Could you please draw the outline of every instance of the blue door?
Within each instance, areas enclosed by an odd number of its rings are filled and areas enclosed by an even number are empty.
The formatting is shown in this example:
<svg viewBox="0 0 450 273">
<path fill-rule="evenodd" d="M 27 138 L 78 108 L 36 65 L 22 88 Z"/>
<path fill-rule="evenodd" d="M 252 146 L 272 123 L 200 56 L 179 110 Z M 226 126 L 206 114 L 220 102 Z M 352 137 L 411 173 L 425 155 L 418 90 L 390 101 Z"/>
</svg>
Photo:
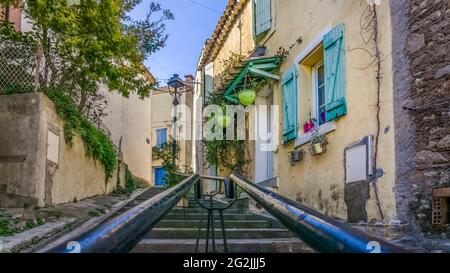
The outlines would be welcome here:
<svg viewBox="0 0 450 273">
<path fill-rule="evenodd" d="M 165 176 L 166 172 L 164 168 L 160 167 L 156 167 L 158 168 L 154 168 L 155 184 L 156 187 L 160 187 L 165 186 Z"/>
</svg>

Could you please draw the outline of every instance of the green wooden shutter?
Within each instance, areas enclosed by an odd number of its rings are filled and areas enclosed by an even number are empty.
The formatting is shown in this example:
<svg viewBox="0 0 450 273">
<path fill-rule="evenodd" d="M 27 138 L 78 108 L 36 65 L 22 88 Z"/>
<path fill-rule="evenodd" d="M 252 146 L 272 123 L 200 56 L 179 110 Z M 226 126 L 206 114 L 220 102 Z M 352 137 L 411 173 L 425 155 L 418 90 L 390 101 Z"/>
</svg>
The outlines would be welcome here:
<svg viewBox="0 0 450 273">
<path fill-rule="evenodd" d="M 271 28 L 272 19 L 271 16 L 271 0 L 254 0 L 254 12 L 255 36 L 258 36 Z"/>
<path fill-rule="evenodd" d="M 324 36 L 324 59 L 325 79 L 326 121 L 334 120 L 347 114 L 347 110 L 345 94 L 346 85 L 345 66 L 345 56 L 344 33 L 344 25 L 340 24 L 327 34 Z"/>
<path fill-rule="evenodd" d="M 296 138 L 297 136 L 298 125 L 297 92 L 297 71 L 296 66 L 292 66 L 283 76 L 282 80 L 283 100 L 283 116 L 284 120 L 283 133 L 283 138 L 284 144 Z"/>
</svg>

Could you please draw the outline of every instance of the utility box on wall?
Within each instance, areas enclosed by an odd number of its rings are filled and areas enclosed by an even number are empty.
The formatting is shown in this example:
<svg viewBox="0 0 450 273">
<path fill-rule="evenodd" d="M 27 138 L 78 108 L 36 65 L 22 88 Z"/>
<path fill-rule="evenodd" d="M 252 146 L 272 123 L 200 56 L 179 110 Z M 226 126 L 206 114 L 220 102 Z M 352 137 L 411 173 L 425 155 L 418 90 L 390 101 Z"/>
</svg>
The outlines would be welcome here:
<svg viewBox="0 0 450 273">
<path fill-rule="evenodd" d="M 367 216 L 366 205 L 367 201 L 370 197 L 369 190 L 369 182 L 374 175 L 373 150 L 373 136 L 367 136 L 360 141 L 350 144 L 344 151 L 345 184 L 344 191 L 344 199 L 347 206 L 347 220 L 352 223 L 357 223 L 361 221 L 367 222 Z"/>
<path fill-rule="evenodd" d="M 345 150 L 345 183 L 351 183 L 361 181 L 365 181 L 369 180 L 374 173 L 373 152 L 373 136 L 366 136 L 363 140 L 356 144 L 352 145 Z"/>
</svg>

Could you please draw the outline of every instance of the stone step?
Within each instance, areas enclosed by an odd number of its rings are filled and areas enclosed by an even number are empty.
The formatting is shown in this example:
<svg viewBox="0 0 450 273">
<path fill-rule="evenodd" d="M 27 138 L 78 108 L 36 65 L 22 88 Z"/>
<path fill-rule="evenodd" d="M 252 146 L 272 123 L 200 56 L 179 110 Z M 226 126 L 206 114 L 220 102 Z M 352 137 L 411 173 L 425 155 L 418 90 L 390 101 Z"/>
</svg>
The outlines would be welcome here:
<svg viewBox="0 0 450 273">
<path fill-rule="evenodd" d="M 224 219 L 225 221 L 232 220 L 265 220 L 262 216 L 254 215 L 256 214 L 244 213 L 240 214 L 234 213 L 224 213 Z M 201 213 L 174 213 L 170 212 L 163 218 L 166 220 L 199 220 L 201 216 Z M 214 213 L 214 218 L 215 220 L 219 220 L 219 215 L 218 213 Z M 203 213 L 203 219 L 207 219 L 207 213 Z"/>
<path fill-rule="evenodd" d="M 274 226 L 270 221 L 258 220 L 230 220 L 225 222 L 225 227 L 228 228 L 270 228 Z M 199 220 L 162 220 L 155 226 L 162 228 L 198 228 L 199 224 Z M 202 223 L 202 228 L 206 228 L 208 222 L 204 221 Z M 220 220 L 214 223 L 220 227 Z"/>
<path fill-rule="evenodd" d="M 235 229 L 231 228 L 226 230 L 226 237 L 230 239 L 252 239 L 275 238 L 291 238 L 296 237 L 293 233 L 286 229 L 268 228 L 255 228 Z M 145 239 L 193 239 L 197 238 L 198 233 L 198 229 L 194 228 L 153 228 L 145 237 Z M 222 238 L 222 232 L 220 228 L 215 228 L 215 238 Z M 206 236 L 206 231 L 202 229 L 202 237 L 205 238 Z"/>
<path fill-rule="evenodd" d="M 227 245 L 229 253 L 313 253 L 314 251 L 298 238 L 283 239 L 275 238 L 268 238 L 264 239 L 231 239 L 227 240 Z M 144 239 L 130 252 L 137 253 L 194 253 L 195 251 L 196 240 L 170 239 Z M 216 240 L 216 251 L 224 253 L 223 240 Z M 205 252 L 205 240 L 200 240 L 199 245 L 199 253 Z M 209 251 L 212 251 L 211 240 L 209 246 Z"/>
<path fill-rule="evenodd" d="M 187 213 L 199 213 L 204 212 L 202 213 L 207 214 L 207 210 L 202 208 L 175 208 L 170 211 L 172 213 L 182 213 L 180 214 Z M 224 211 L 224 213 L 235 214 L 241 212 L 240 210 L 236 209 L 231 209 L 231 208 L 229 209 Z M 220 213 L 216 210 L 214 210 L 214 214 L 218 214 Z"/>
</svg>

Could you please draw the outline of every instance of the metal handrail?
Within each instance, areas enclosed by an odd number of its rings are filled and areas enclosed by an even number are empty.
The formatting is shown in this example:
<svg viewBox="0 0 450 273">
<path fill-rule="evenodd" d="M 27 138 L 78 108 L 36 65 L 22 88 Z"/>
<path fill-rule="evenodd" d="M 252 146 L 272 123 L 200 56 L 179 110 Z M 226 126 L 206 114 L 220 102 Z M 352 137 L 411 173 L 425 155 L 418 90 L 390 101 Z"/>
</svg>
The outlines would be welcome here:
<svg viewBox="0 0 450 273">
<path fill-rule="evenodd" d="M 344 223 L 313 210 L 257 185 L 249 182 L 244 178 L 236 174 L 232 174 L 229 178 L 239 186 L 251 197 L 282 223 L 287 228 L 293 232 L 301 239 L 312 248 L 320 252 L 331 252 L 335 253 L 339 252 L 362 253 L 394 253 L 407 252 L 404 249 L 382 239 L 377 238 L 354 228 Z"/>
<path fill-rule="evenodd" d="M 128 252 L 133 249 L 136 244 L 163 218 L 165 214 L 169 212 L 200 178 L 200 176 L 196 174 L 187 178 L 177 185 L 151 198 L 122 214 L 114 218 L 99 225 L 75 238 L 71 239 L 70 242 L 65 242 L 44 252 L 55 253 L 106 253 L 113 252 L 117 253 L 124 252 Z"/>
</svg>

